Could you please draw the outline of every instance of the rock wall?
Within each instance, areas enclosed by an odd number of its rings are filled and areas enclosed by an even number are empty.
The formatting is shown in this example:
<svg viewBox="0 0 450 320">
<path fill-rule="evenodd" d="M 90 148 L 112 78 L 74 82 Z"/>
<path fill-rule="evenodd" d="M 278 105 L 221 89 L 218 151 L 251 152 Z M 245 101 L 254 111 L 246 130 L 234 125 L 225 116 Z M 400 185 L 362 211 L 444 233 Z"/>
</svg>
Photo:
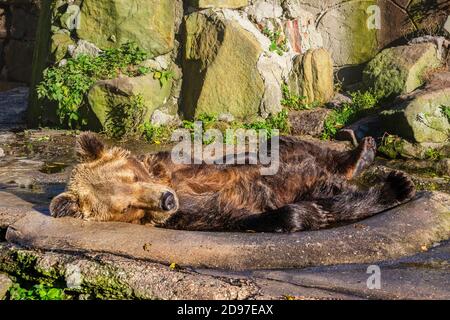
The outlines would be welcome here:
<svg viewBox="0 0 450 320">
<path fill-rule="evenodd" d="M 40 7 L 40 0 L 2 0 L 0 3 L 0 81 L 17 82 L 25 83 L 29 84 L 31 80 L 32 60 L 35 40 L 35 36 Z"/>
<path fill-rule="evenodd" d="M 444 0 L 429 1 L 355 0 L 131 0 L 59 0 L 45 2 L 39 25 L 39 38 L 34 61 L 33 86 L 39 82 L 44 68 L 56 64 L 80 52 L 96 53 L 100 50 L 117 47 L 126 42 L 134 41 L 151 55 L 150 65 L 158 65 L 177 74 L 169 93 L 153 92 L 150 87 L 147 95 L 158 95 L 158 104 L 149 109 L 171 115 L 177 114 L 189 118 L 204 112 L 230 114 L 239 119 L 246 119 L 273 114 L 281 110 L 282 84 L 289 81 L 302 66 L 297 66 L 298 57 L 310 50 L 324 48 L 331 54 L 332 62 L 339 78 L 349 84 L 362 81 L 362 66 L 373 58 L 386 46 L 407 40 L 409 36 L 424 30 L 428 33 L 438 31 L 450 12 L 450 4 Z M 37 125 L 36 120 L 47 109 L 40 104 L 32 92 L 29 121 L 33 125 Z M 93 110 L 104 110 L 105 106 L 97 104 L 103 99 L 89 99 Z M 326 71 L 318 74 L 329 74 L 328 60 L 315 63 L 326 66 Z M 304 92 L 304 89 L 290 86 L 294 92 Z"/>
</svg>

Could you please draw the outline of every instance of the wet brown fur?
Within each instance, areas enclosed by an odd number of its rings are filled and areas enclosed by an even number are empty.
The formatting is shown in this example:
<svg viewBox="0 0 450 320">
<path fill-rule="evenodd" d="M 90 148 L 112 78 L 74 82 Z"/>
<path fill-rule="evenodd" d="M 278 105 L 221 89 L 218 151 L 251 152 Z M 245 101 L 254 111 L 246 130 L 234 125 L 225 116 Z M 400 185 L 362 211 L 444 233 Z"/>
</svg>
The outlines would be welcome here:
<svg viewBox="0 0 450 320">
<path fill-rule="evenodd" d="M 346 152 L 335 151 L 317 144 L 292 138 L 282 138 L 280 144 L 280 167 L 278 173 L 272 176 L 261 176 L 259 165 L 177 165 L 172 163 L 170 153 L 161 153 L 137 158 L 122 149 L 107 149 L 93 134 L 85 133 L 78 139 L 76 151 L 83 162 L 74 169 L 67 192 L 54 199 L 51 206 L 53 216 L 70 216 L 101 221 L 117 221 L 137 223 L 152 223 L 161 227 L 188 230 L 290 232 L 327 228 L 339 223 L 356 221 L 376 214 L 412 198 L 416 190 L 410 179 L 400 172 L 392 172 L 382 184 L 365 190 L 350 181 L 372 163 L 375 153 L 375 144 L 372 138 L 366 138 L 358 149 Z M 176 195 L 178 209 L 171 212 L 161 211 L 159 200 L 164 192 L 170 192 Z"/>
</svg>

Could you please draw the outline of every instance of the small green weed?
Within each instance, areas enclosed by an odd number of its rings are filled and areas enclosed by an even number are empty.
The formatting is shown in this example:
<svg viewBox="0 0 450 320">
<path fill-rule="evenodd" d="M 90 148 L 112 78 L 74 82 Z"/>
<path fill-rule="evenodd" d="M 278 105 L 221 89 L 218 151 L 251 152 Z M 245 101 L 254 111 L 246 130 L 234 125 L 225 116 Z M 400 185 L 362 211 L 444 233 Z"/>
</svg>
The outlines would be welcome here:
<svg viewBox="0 0 450 320">
<path fill-rule="evenodd" d="M 155 144 L 157 144 L 170 143 L 173 131 L 178 128 L 171 126 L 157 126 L 152 124 L 148 122 L 146 122 L 141 126 L 142 134 L 145 140 L 150 143 Z"/>
<path fill-rule="evenodd" d="M 279 55 L 281 56 L 286 52 L 288 51 L 287 41 L 281 31 L 272 31 L 268 28 L 264 28 L 262 32 L 266 36 L 270 39 L 271 43 L 269 49 L 271 52 L 275 52 Z"/>
<path fill-rule="evenodd" d="M 29 289 L 22 288 L 19 284 L 14 284 L 9 290 L 9 294 L 10 300 L 63 300 L 67 299 L 63 289 L 55 288 L 51 287 L 41 284 L 35 285 Z"/>
<path fill-rule="evenodd" d="M 334 138 L 339 130 L 350 124 L 355 121 L 367 112 L 376 108 L 377 104 L 379 100 L 375 95 L 368 91 L 364 92 L 357 91 L 351 94 L 352 98 L 352 103 L 347 103 L 343 105 L 340 109 L 336 109 L 332 111 L 325 121 L 324 126 L 324 132 L 321 139 L 328 140 Z"/>
<path fill-rule="evenodd" d="M 450 106 L 441 106 L 442 113 L 446 116 L 449 122 L 450 122 Z"/>
<path fill-rule="evenodd" d="M 430 148 L 426 150 L 425 155 L 424 155 L 426 160 L 437 161 L 442 160 L 444 157 L 444 155 L 438 150 L 434 148 Z"/>
<path fill-rule="evenodd" d="M 304 102 L 306 98 L 306 97 L 293 94 L 290 90 L 288 85 L 283 83 L 282 88 L 283 98 L 281 102 L 282 106 L 290 110 L 300 111 L 305 110 L 310 110 L 315 108 L 319 106 L 319 102 L 314 102 L 310 104 L 308 104 Z"/>
</svg>

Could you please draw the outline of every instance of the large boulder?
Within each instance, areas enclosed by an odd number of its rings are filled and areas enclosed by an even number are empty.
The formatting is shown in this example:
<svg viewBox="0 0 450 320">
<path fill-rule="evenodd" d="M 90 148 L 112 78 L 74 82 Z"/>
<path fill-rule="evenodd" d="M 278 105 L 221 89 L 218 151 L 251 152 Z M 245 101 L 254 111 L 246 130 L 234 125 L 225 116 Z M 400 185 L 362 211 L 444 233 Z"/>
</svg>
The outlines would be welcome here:
<svg viewBox="0 0 450 320">
<path fill-rule="evenodd" d="M 252 34 L 244 29 L 235 21 L 224 18 L 212 11 L 193 13 L 185 18 L 185 44 L 183 58 L 184 80 L 183 101 L 185 108 L 185 114 L 190 117 L 204 113 L 229 113 L 237 118 L 242 119 L 253 116 L 258 114 L 264 93 L 264 82 L 256 67 L 260 56 L 263 50 L 260 44 Z"/>
<path fill-rule="evenodd" d="M 174 48 L 175 30 L 175 1 L 171 0 L 134 0 L 131 2 L 128 0 L 84 0 L 81 6 L 80 20 L 77 30 L 77 36 L 81 39 L 89 41 L 101 48 L 117 47 L 124 43 L 132 41 L 138 44 L 138 46 L 156 56 L 167 53 Z"/>
<path fill-rule="evenodd" d="M 331 56 L 327 50 L 322 48 L 315 50 L 310 50 L 305 54 L 301 56 L 297 56 L 294 60 L 294 66 L 289 81 L 289 86 L 292 91 L 300 96 L 305 97 L 305 103 L 310 103 L 317 102 L 322 104 L 330 101 L 334 95 L 334 86 L 333 63 Z"/>
<path fill-rule="evenodd" d="M 153 113 L 157 109 L 163 106 L 168 100 L 170 96 L 172 86 L 170 82 L 163 85 L 150 74 L 145 76 L 130 78 L 132 77 L 121 77 L 116 79 L 100 81 L 92 87 L 88 95 L 90 121 L 88 122 L 92 129 L 104 129 L 108 121 L 114 113 L 114 109 L 123 106 L 128 106 L 133 103 L 134 98 L 141 96 L 143 100 L 143 116 L 141 121 L 150 121 Z M 101 128 L 97 128 L 98 124 Z"/>
<path fill-rule="evenodd" d="M 442 65 L 440 54 L 435 44 L 431 43 L 419 43 L 403 46 L 395 47 L 384 50 L 371 61 L 364 70 L 364 84 L 368 87 L 373 89 L 378 96 L 383 97 L 387 97 L 410 93 L 419 87 L 424 84 L 424 77 L 426 73 Z"/>
<path fill-rule="evenodd" d="M 261 24 L 255 23 L 254 18 L 249 12 L 252 7 L 248 7 L 246 11 L 240 11 L 227 9 L 205 10 L 189 14 L 185 19 L 185 42 L 183 56 L 183 98 L 184 114 L 190 118 L 205 112 L 218 114 L 227 113 L 232 115 L 239 120 L 243 120 L 259 116 L 266 117 L 270 115 L 279 113 L 282 109 L 282 86 L 292 70 L 293 60 L 297 54 L 289 44 L 279 50 L 273 50 L 273 43 L 269 36 L 263 32 L 264 26 L 274 26 L 271 20 L 279 27 L 278 31 L 282 32 L 283 27 L 277 19 L 273 20 L 268 17 L 268 13 L 260 12 Z"/>
<path fill-rule="evenodd" d="M 418 90 L 411 94 L 404 96 L 397 100 L 395 108 L 381 112 L 381 119 L 389 133 L 396 134 L 404 138 L 420 143 L 448 143 L 450 132 L 450 125 L 448 115 L 444 110 L 450 106 L 450 72 L 441 73 L 435 74 L 427 85 L 422 90 Z"/>
</svg>

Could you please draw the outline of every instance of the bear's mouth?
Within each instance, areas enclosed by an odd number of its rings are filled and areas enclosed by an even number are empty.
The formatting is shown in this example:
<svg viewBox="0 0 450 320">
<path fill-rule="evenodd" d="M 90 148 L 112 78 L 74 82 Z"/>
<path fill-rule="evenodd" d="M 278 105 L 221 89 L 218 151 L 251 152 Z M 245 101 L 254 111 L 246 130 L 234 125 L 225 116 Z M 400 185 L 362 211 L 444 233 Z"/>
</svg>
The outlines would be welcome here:
<svg viewBox="0 0 450 320">
<path fill-rule="evenodd" d="M 176 212 L 160 211 L 147 211 L 146 218 L 147 224 L 148 224 L 159 227 L 163 226 Z"/>
</svg>

